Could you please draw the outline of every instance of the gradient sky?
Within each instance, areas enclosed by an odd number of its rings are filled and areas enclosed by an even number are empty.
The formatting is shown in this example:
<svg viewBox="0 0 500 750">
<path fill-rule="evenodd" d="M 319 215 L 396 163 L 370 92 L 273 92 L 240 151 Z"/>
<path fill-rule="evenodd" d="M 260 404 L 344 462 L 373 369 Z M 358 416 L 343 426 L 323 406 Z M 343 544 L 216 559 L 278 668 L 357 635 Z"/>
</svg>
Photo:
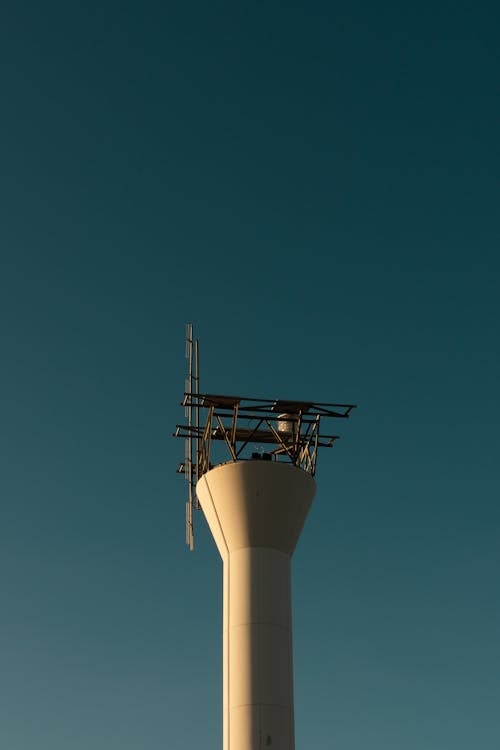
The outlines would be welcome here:
<svg viewBox="0 0 500 750">
<path fill-rule="evenodd" d="M 317 496 L 294 558 L 294 647 L 297 750 L 498 750 L 500 745 L 499 454 L 500 299 L 498 5 L 492 2 L 279 3 L 35 2 L 4 3 L 0 16 L 0 463 L 0 747 L 10 750 L 144 750 L 221 747 L 221 564 L 201 514 L 197 519 L 197 550 L 191 555 L 184 546 L 184 482 L 174 473 L 184 447 L 170 435 L 183 416 L 184 324 L 192 320 L 201 342 L 201 390 L 271 397 L 357 402 L 353 419 L 340 425 L 342 440 L 319 457 Z"/>
</svg>

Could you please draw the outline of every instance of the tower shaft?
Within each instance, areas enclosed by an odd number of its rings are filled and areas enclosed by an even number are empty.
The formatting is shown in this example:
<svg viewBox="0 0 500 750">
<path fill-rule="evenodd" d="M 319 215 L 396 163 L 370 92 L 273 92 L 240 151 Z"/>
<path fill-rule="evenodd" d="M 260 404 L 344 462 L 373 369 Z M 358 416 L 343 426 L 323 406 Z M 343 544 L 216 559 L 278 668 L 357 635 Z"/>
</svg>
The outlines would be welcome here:
<svg viewBox="0 0 500 750">
<path fill-rule="evenodd" d="M 197 485 L 197 494 L 223 561 L 223 722 L 224 750 L 294 750 L 292 642 L 290 566 L 291 558 L 315 492 L 315 484 L 311 476 L 294 466 L 257 460 L 233 462 L 221 465 L 203 475 Z"/>
</svg>

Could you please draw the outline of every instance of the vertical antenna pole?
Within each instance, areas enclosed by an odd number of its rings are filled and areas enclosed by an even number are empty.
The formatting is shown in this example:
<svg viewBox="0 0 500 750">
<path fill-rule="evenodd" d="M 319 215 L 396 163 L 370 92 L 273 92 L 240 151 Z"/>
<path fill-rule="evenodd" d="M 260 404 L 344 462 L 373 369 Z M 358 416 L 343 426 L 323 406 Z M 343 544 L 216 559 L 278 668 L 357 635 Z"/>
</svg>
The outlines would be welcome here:
<svg viewBox="0 0 500 750">
<path fill-rule="evenodd" d="M 192 427 L 192 408 L 193 376 L 193 335 L 192 324 L 186 324 L 186 355 L 189 365 L 189 372 L 186 384 L 186 392 L 185 397 L 187 402 L 186 407 L 186 415 L 188 423 L 188 433 L 186 439 L 185 474 L 188 484 L 188 499 L 186 505 L 186 543 L 192 552 L 194 545 L 193 522 L 193 452 Z"/>
<path fill-rule="evenodd" d="M 198 338 L 194 342 L 194 382 L 195 410 L 196 445 L 196 451 L 194 465 L 194 485 L 196 488 L 196 484 L 199 478 L 199 473 L 198 462 L 200 445 L 199 426 L 199 398 L 198 400 L 199 392 L 199 351 Z M 194 504 L 196 508 L 199 508 L 199 502 L 195 492 L 194 497 Z"/>
</svg>

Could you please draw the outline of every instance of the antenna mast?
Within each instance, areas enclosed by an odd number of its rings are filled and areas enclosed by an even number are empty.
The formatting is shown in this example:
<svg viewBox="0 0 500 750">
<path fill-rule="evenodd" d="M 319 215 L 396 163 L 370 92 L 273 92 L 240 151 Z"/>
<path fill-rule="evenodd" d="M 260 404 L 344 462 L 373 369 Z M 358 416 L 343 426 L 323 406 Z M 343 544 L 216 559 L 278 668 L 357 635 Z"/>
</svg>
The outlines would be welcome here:
<svg viewBox="0 0 500 750">
<path fill-rule="evenodd" d="M 198 399 L 199 389 L 199 347 L 198 340 L 193 338 L 193 325 L 189 322 L 186 326 L 186 358 L 188 362 L 188 376 L 186 380 L 185 394 L 189 397 L 185 399 L 185 414 L 188 424 L 185 441 L 185 462 L 178 469 L 184 472 L 188 485 L 188 498 L 186 502 L 186 543 L 192 552 L 194 548 L 194 537 L 193 510 L 199 507 L 196 495 L 196 485 L 198 478 L 198 459 L 197 461 L 199 438 L 199 409 L 193 406 L 193 396 L 195 405 Z"/>
</svg>

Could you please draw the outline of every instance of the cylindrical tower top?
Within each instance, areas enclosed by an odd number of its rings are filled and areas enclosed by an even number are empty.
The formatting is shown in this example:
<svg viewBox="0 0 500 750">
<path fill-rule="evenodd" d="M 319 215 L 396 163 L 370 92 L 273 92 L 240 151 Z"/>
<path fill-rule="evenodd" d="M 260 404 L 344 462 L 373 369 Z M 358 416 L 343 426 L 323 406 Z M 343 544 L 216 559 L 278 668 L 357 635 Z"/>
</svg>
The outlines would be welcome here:
<svg viewBox="0 0 500 750">
<path fill-rule="evenodd" d="M 272 548 L 291 555 L 294 550 L 316 490 L 315 481 L 309 474 L 293 465 L 259 460 L 244 460 L 219 465 L 202 476 L 197 485 L 196 492 L 219 550 L 223 557 L 237 549 L 247 547 L 263 547 Z"/>
</svg>

